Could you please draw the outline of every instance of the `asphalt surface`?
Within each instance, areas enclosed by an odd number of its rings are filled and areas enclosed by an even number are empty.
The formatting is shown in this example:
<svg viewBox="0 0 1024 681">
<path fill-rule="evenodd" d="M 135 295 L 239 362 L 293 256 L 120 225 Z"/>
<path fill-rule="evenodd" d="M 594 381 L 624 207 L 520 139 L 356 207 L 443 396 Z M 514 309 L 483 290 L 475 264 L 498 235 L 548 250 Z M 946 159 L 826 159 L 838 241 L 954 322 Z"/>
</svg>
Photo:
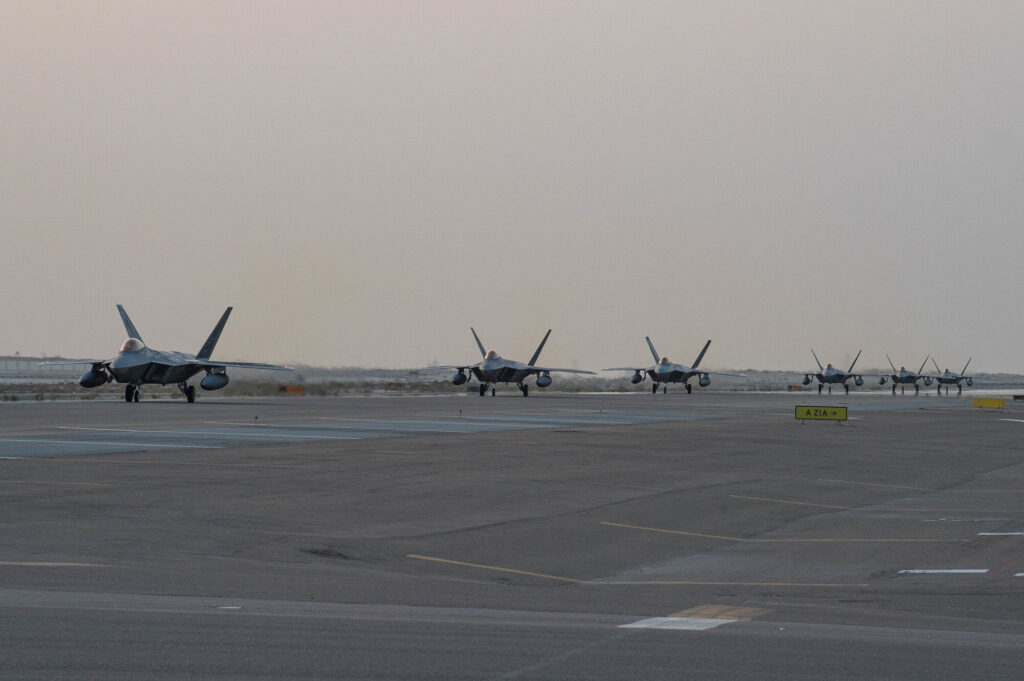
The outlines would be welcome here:
<svg viewBox="0 0 1024 681">
<path fill-rule="evenodd" d="M 0 678 L 23 679 L 572 679 L 1019 679 L 1024 665 L 1024 408 L 1009 400 L 1005 410 L 974 409 L 965 397 L 722 393 L 695 390 L 694 394 L 575 395 L 312 398 L 184 401 L 1 403 L 0 412 Z M 848 424 L 795 421 L 796 404 L 847 404 Z"/>
</svg>

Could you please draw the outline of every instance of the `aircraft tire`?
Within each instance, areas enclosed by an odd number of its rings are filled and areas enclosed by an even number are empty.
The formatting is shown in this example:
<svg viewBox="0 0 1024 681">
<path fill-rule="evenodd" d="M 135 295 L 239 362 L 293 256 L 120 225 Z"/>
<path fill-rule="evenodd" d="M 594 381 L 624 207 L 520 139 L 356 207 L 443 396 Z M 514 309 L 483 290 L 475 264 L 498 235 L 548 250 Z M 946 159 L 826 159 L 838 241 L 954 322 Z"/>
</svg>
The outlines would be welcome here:
<svg viewBox="0 0 1024 681">
<path fill-rule="evenodd" d="M 132 401 L 134 389 L 134 386 L 129 384 L 125 388 L 125 401 L 130 403 Z"/>
<path fill-rule="evenodd" d="M 196 391 L 195 386 L 189 385 L 186 389 L 185 395 L 188 403 L 194 403 L 196 398 Z"/>
<path fill-rule="evenodd" d="M 136 386 L 133 391 L 132 400 L 133 402 L 138 403 L 140 399 L 140 391 Z"/>
<path fill-rule="evenodd" d="M 484 397 L 486 392 L 486 384 L 480 384 L 479 389 L 479 395 L 480 397 Z"/>
</svg>

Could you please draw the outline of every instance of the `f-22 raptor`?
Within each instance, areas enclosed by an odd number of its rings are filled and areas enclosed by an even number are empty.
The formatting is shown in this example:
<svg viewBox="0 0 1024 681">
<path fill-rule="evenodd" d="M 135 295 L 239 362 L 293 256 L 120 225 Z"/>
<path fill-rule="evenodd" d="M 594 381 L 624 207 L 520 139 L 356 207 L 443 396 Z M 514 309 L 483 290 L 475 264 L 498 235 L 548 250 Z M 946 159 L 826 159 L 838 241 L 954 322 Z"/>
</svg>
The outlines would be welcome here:
<svg viewBox="0 0 1024 681">
<path fill-rule="evenodd" d="M 823 368 L 812 347 L 811 351 L 819 368 L 819 373 L 806 373 L 802 381 L 803 385 L 809 385 L 814 377 L 818 380 L 818 391 L 821 395 L 823 387 L 827 384 L 830 395 L 833 384 L 841 384 L 847 394 L 849 391 L 848 380 L 853 379 L 856 386 L 861 387 L 864 382 L 862 375 L 851 373 L 861 353 L 860 349 L 847 371 L 837 369 L 830 363 Z"/>
<path fill-rule="evenodd" d="M 667 383 L 680 383 L 684 384 L 687 394 L 693 393 L 689 380 L 696 377 L 699 387 L 707 387 L 711 383 L 710 374 L 738 377 L 745 377 L 745 375 L 732 373 L 700 370 L 698 367 L 711 343 L 710 338 L 706 343 L 690 367 L 673 363 L 667 358 L 659 355 L 649 337 L 644 337 L 655 360 L 655 365 L 649 368 L 619 367 L 606 369 L 605 371 L 631 371 L 635 372 L 630 380 L 635 385 L 641 383 L 648 375 L 653 382 L 652 393 L 656 394 L 659 388 L 663 385 L 663 392 L 667 394 Z"/>
<path fill-rule="evenodd" d="M 487 352 L 472 326 L 471 331 L 483 358 L 481 362 L 470 365 L 450 365 L 437 368 L 453 368 L 457 370 L 451 381 L 455 385 L 464 385 L 469 379 L 468 372 L 480 382 L 479 394 L 482 398 L 490 388 L 492 396 L 496 395 L 495 383 L 515 383 L 525 398 L 530 393 L 525 379 L 537 373 L 536 386 L 542 389 L 552 385 L 551 372 L 562 372 L 584 374 L 591 374 L 595 372 L 575 369 L 540 367 L 535 365 L 551 332 L 549 328 L 528 364 L 502 358 L 493 350 Z"/>
<path fill-rule="evenodd" d="M 879 376 L 879 385 L 884 385 L 888 379 L 892 381 L 892 394 L 895 395 L 897 384 L 901 385 L 901 395 L 905 390 L 905 386 L 913 383 L 915 395 L 919 394 L 920 388 L 919 381 L 923 380 L 925 386 L 930 386 L 933 381 L 933 377 L 921 375 L 922 371 L 929 358 L 927 355 L 917 373 L 908 370 L 902 365 L 898 371 L 887 354 L 886 356 L 894 373 L 888 376 L 883 375 Z"/>
<path fill-rule="evenodd" d="M 938 382 L 938 392 L 941 396 L 942 390 L 944 384 L 948 395 L 949 385 L 956 384 L 957 388 L 957 394 L 960 395 L 962 391 L 962 382 L 966 382 L 968 387 L 973 386 L 973 377 L 964 375 L 971 360 L 970 357 L 961 372 L 957 373 L 951 372 L 948 368 L 934 379 Z M 937 372 L 939 371 L 938 366 L 933 357 L 932 360 Z"/>
<path fill-rule="evenodd" d="M 128 336 L 116 357 L 107 360 L 68 362 L 62 364 L 92 364 L 91 369 L 79 379 L 81 387 L 94 388 L 113 381 L 126 384 L 124 396 L 126 402 L 139 402 L 141 385 L 148 384 L 176 384 L 189 403 L 194 403 L 196 396 L 195 386 L 188 384 L 188 379 L 205 370 L 206 375 L 199 383 L 204 390 L 212 391 L 225 387 L 229 381 L 226 368 L 278 370 L 291 371 L 291 367 L 257 363 L 222 362 L 209 359 L 233 308 L 228 307 L 203 345 L 195 355 L 171 351 L 160 351 L 147 347 L 122 305 L 117 306 Z"/>
</svg>

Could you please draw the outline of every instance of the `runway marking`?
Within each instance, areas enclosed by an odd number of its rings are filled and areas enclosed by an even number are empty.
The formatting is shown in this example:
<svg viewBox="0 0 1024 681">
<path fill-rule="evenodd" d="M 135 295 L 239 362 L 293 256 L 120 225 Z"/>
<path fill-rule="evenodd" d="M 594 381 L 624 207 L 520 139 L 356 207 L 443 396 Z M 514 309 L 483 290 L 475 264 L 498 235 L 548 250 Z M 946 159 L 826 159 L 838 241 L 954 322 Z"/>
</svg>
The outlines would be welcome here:
<svg viewBox="0 0 1024 681">
<path fill-rule="evenodd" d="M 712 581 L 678 580 L 673 581 L 665 580 L 657 580 L 655 581 L 622 581 L 586 582 L 585 585 L 645 586 L 743 586 L 766 587 L 811 587 L 834 588 L 865 588 L 870 585 L 866 583 L 827 583 L 777 582 L 737 581 Z"/>
<path fill-rule="evenodd" d="M 81 486 L 109 486 L 109 483 L 77 482 L 40 481 L 30 480 L 0 480 L 0 484 L 16 484 L 39 485 Z"/>
<path fill-rule="evenodd" d="M 145 430 L 107 429 L 76 427 L 60 427 L 62 428 L 80 430 L 99 430 L 121 432 L 153 434 L 188 435 L 197 435 L 227 438 L 240 437 L 300 439 L 329 440 L 350 440 L 363 438 L 313 435 L 276 435 L 268 433 L 244 433 L 233 431 L 205 430 L 180 430 L 150 429 Z M 189 445 L 151 445 L 155 446 L 189 448 Z M 203 447 L 198 445 L 194 448 L 223 448 L 218 446 Z M 118 443 L 94 443 L 98 444 L 120 444 Z M 271 426 L 258 426 L 259 429 Z M 134 446 L 145 443 L 136 443 Z M 241 424 L 248 426 L 252 424 Z"/>
<path fill-rule="evenodd" d="M 736 621 L 749 621 L 756 617 L 766 614 L 769 610 L 761 608 L 709 604 L 694 607 L 670 614 L 669 617 L 687 617 L 709 619 L 722 619 Z"/>
<path fill-rule="evenodd" d="M 319 465 L 277 464 L 244 464 L 201 462 L 195 462 L 172 460 L 141 460 L 119 459 L 108 459 L 103 461 L 91 462 L 76 461 L 76 463 L 105 463 L 128 464 L 151 465 L 184 466 L 223 467 L 248 468 L 294 469 L 320 469 Z"/>
<path fill-rule="evenodd" d="M 1024 532 L 980 532 L 977 536 L 1024 536 Z"/>
<path fill-rule="evenodd" d="M 515 574 L 571 583 L 581 583 L 582 580 L 540 573 L 474 563 L 453 560 L 416 554 L 409 554 L 405 557 L 414 559 L 473 568 L 492 571 Z"/>
<path fill-rule="evenodd" d="M 1024 573 L 1017 573 L 1013 576 L 1018 577 L 1024 577 Z"/>
<path fill-rule="evenodd" d="M 761 543 L 938 543 L 963 542 L 968 540 L 962 539 L 880 538 L 744 538 L 667 529 L 655 528 L 602 521 L 601 524 L 611 526 L 653 532 L 724 540 L 736 542 Z"/>
<path fill-rule="evenodd" d="M 905 486 L 884 484 L 832 479 L 817 479 L 821 482 L 827 482 L 845 484 L 867 486 L 888 488 L 897 489 L 903 489 L 919 491 L 937 491 L 932 489 L 909 486 Z"/>
<path fill-rule="evenodd" d="M 553 575 L 454 560 L 413 554 L 407 554 L 407 558 L 498 572 L 508 573 L 589 586 L 650 586 L 654 585 L 671 586 L 751 586 L 784 587 L 835 587 L 839 588 L 858 587 L 867 587 L 869 584 L 849 583 L 845 584 L 831 583 L 764 582 L 722 581 L 589 581 Z"/>
<path fill-rule="evenodd" d="M 225 425 L 239 427 L 251 427 L 255 429 L 285 428 L 294 429 L 306 428 L 316 430 L 362 430 L 374 432 L 381 431 L 387 431 L 421 433 L 446 433 L 473 434 L 461 429 L 447 429 L 388 426 L 383 427 L 354 425 L 348 426 L 289 425 L 256 424 L 241 422 L 204 422 L 208 424 Z M 446 422 L 442 425 L 457 425 L 452 422 Z M 319 436 L 294 436 L 298 437 L 321 437 Z M 355 438 L 342 438 L 346 439 L 357 439 Z"/>
<path fill-rule="evenodd" d="M 734 622 L 737 620 L 721 619 L 712 619 L 689 617 L 656 617 L 640 620 L 627 624 L 619 625 L 620 628 L 628 628 L 695 631 L 706 630 Z"/>
<path fill-rule="evenodd" d="M 849 510 L 854 507 L 844 506 L 820 504 L 787 500 L 738 495 L 727 495 L 731 498 L 743 499 L 748 500 L 765 501 L 775 503 L 825 508 L 844 510 Z"/>
<path fill-rule="evenodd" d="M 987 569 L 972 569 L 901 569 L 898 574 L 983 574 L 989 570 Z"/>
<path fill-rule="evenodd" d="M 1003 418 L 998 420 L 1002 421 L 1011 422 L 1024 423 L 1024 419 L 1017 419 Z"/>
<path fill-rule="evenodd" d="M 114 568 L 119 566 L 110 565 L 82 563 L 66 562 L 12 561 L 0 561 L 0 567 L 6 566 L 15 567 L 78 567 L 101 568 Z"/>
<path fill-rule="evenodd" d="M 0 438 L 0 442 L 52 444 L 116 446 L 136 448 L 142 447 L 163 448 L 196 449 L 200 449 L 223 448 L 219 446 L 201 445 L 196 444 L 192 445 L 162 444 L 155 443 L 127 442 L 111 442 L 89 441 L 61 440 L 35 439 L 22 439 Z"/>
</svg>

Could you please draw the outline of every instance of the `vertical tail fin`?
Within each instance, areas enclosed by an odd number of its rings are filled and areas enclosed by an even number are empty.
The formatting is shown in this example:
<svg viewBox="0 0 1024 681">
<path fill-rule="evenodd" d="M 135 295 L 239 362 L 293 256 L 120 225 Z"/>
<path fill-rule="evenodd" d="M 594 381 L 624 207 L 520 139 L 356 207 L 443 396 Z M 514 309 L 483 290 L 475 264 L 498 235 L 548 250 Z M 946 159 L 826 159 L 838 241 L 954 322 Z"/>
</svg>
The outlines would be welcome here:
<svg viewBox="0 0 1024 681">
<path fill-rule="evenodd" d="M 656 364 L 660 363 L 661 358 L 655 349 L 651 340 L 649 337 L 644 337 L 647 343 L 654 358 Z"/>
<path fill-rule="evenodd" d="M 895 367 L 891 360 L 891 358 L 886 354 L 887 359 L 889 362 L 894 374 L 897 374 L 898 372 Z M 922 367 L 923 369 L 923 364 Z"/>
<path fill-rule="evenodd" d="M 486 352 L 484 347 L 475 330 L 471 326 L 471 331 L 475 339 L 481 353 L 482 357 L 486 358 Z"/>
<path fill-rule="evenodd" d="M 967 368 L 969 365 L 972 358 L 969 358 L 963 369 L 960 373 L 961 377 L 962 376 L 966 373 Z"/>
<path fill-rule="evenodd" d="M 941 376 L 942 372 L 939 368 L 938 364 L 934 358 L 931 358 L 935 367 L 937 374 Z"/>
<path fill-rule="evenodd" d="M 117 308 L 129 337 L 137 339 L 141 341 L 142 340 L 140 335 L 136 328 L 130 319 L 124 308 L 121 304 L 117 304 Z"/>
<path fill-rule="evenodd" d="M 712 341 L 709 339 L 699 354 L 694 362 L 691 367 L 692 369 L 696 369 L 700 363 L 704 356 Z"/>
<path fill-rule="evenodd" d="M 202 347 L 196 355 L 197 359 L 209 359 L 218 341 L 229 316 L 233 308 L 229 306 L 225 311 Z"/>
<path fill-rule="evenodd" d="M 817 357 L 815 352 L 812 347 L 811 349 L 812 355 L 813 355 L 818 366 L 820 371 L 824 371 L 824 367 L 821 365 L 820 361 Z"/>
<path fill-rule="evenodd" d="M 926 357 L 922 363 L 922 364 L 917 373 L 920 375 L 923 370 L 923 369 L 929 358 L 929 356 L 926 356 Z"/>
<path fill-rule="evenodd" d="M 540 344 L 533 355 L 529 363 L 530 366 L 534 366 L 539 358 L 542 350 L 551 332 L 551 329 L 549 329 L 543 338 Z"/>
<path fill-rule="evenodd" d="M 851 373 L 852 372 L 855 365 L 861 354 L 862 350 L 859 350 L 856 356 L 851 364 L 849 369 L 847 373 Z"/>
</svg>

